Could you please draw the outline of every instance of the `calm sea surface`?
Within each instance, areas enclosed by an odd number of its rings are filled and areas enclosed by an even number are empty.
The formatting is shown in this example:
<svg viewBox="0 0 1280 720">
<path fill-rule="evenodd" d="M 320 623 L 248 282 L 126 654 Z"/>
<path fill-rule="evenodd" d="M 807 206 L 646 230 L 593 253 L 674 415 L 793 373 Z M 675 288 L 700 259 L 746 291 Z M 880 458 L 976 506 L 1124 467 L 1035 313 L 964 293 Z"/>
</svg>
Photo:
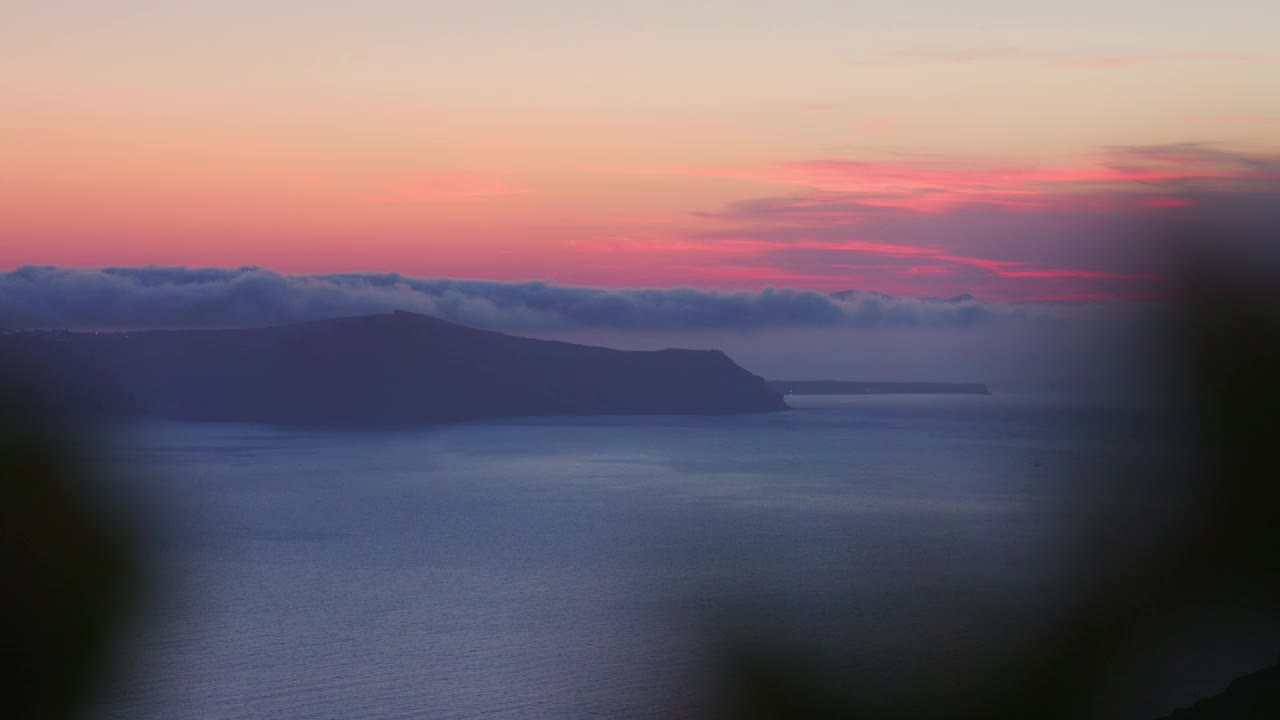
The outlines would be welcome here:
<svg viewBox="0 0 1280 720">
<path fill-rule="evenodd" d="M 720 661 L 733 649 L 768 642 L 842 673 L 857 671 L 891 686 L 926 670 L 979 668 L 1048 612 L 1069 583 L 1082 546 L 1079 522 L 1115 491 L 1115 478 L 1154 471 L 1155 426 L 1141 412 L 1100 404 L 998 394 L 992 397 L 794 397 L 791 412 L 733 417 L 562 418 L 501 421 L 412 431 L 316 432 L 230 424 L 149 424 L 126 431 L 109 460 L 149 529 L 158 581 L 131 637 L 134 662 L 101 713 L 107 718 L 307 718 L 680 718 L 712 708 Z M 1230 677 L 1231 667 L 1174 698 L 1155 698 L 1149 711 L 1192 698 Z M 1275 656 L 1274 636 L 1247 647 L 1238 665 L 1265 664 Z"/>
</svg>

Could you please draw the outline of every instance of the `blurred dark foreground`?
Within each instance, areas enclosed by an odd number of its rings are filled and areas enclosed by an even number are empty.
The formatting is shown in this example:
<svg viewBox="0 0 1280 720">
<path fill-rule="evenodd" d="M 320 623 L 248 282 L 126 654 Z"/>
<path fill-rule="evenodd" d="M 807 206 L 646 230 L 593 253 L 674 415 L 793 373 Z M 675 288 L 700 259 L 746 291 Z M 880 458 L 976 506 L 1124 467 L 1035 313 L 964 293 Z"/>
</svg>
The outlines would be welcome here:
<svg viewBox="0 0 1280 720">
<path fill-rule="evenodd" d="M 1116 518 L 1133 516 L 1132 509 L 1097 508 L 1091 525 L 1080 528 L 1077 581 L 1034 637 L 1021 639 L 987 682 L 957 689 L 962 673 L 920 677 L 917 693 L 887 692 L 876 669 L 843 659 L 837 663 L 767 632 L 723 632 L 727 639 L 716 659 L 718 716 L 737 719 L 796 718 L 1082 718 L 1099 716 L 1110 697 L 1142 691 L 1151 645 L 1174 648 L 1187 620 L 1247 605 L 1280 622 L 1280 493 L 1275 451 L 1280 403 L 1280 323 L 1264 287 L 1249 287 L 1203 272 L 1184 283 L 1167 328 L 1167 352 L 1181 377 L 1171 401 L 1187 431 L 1186 464 L 1179 473 L 1149 478 L 1120 477 L 1091 480 L 1128 484 L 1134 507 L 1154 508 L 1152 525 L 1161 528 L 1159 543 L 1134 542 L 1132 528 L 1120 526 Z M 120 673 L 119 641 L 132 603 L 142 594 L 144 555 L 122 512 L 98 496 L 99 485 L 84 445 L 95 436 L 15 381 L 6 366 L 7 387 L 0 389 L 0 567 L 4 580 L 0 610 L 3 681 L 0 716 L 16 720 L 84 717 L 104 686 Z M 1222 693 L 1172 715 L 1178 718 L 1280 718 L 1280 668 L 1278 664 L 1237 680 Z M 1185 500 L 1166 514 L 1160 510 L 1172 496 Z"/>
</svg>

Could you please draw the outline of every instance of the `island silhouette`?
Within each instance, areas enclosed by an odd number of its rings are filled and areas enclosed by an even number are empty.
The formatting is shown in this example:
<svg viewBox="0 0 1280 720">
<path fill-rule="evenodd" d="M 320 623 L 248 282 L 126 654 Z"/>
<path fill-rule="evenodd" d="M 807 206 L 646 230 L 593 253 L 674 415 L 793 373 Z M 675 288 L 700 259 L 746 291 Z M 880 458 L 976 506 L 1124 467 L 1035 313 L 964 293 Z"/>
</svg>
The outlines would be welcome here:
<svg viewBox="0 0 1280 720">
<path fill-rule="evenodd" d="M 184 420 L 258 422 L 291 425 L 377 425 L 445 423 L 515 416 L 685 414 L 729 414 L 787 410 L 780 394 L 718 350 L 627 351 L 521 337 L 463 326 L 422 314 L 398 311 L 386 314 L 331 319 L 271 327 L 222 330 L 154 330 L 138 332 L 0 331 L 0 355 L 28 365 L 63 403 L 84 411 Z"/>
</svg>

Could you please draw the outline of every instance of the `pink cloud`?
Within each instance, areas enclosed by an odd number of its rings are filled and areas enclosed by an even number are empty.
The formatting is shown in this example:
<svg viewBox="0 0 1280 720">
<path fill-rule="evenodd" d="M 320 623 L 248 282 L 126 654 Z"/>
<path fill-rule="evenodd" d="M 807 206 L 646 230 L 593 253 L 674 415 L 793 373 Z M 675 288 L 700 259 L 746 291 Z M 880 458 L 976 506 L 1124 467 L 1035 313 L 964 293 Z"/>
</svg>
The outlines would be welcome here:
<svg viewBox="0 0 1280 720">
<path fill-rule="evenodd" d="M 939 276 L 950 275 L 955 272 L 954 268 L 938 265 L 914 265 L 899 271 L 902 274 L 916 276 Z"/>
<path fill-rule="evenodd" d="M 814 239 L 770 240 L 755 238 L 718 238 L 715 242 L 618 236 L 592 238 L 590 242 L 573 243 L 578 248 L 596 253 L 649 256 L 655 258 L 712 254 L 718 258 L 714 264 L 700 266 L 708 276 L 738 280 L 765 279 L 775 282 L 821 280 L 823 284 L 847 282 L 840 274 L 824 275 L 797 272 L 795 268 L 777 264 L 778 253 L 811 250 L 845 253 L 855 256 L 899 260 L 928 260 L 927 264 L 823 263 L 826 270 L 874 271 L 889 275 L 938 277 L 957 274 L 959 268 L 971 268 L 990 278 L 1028 279 L 1153 280 L 1160 276 L 1152 273 L 1121 273 L 1087 268 L 1046 266 L 1026 261 L 961 255 L 933 246 L 917 246 L 867 240 L 826 240 Z"/>
<path fill-rule="evenodd" d="M 656 255 L 698 254 L 756 256 L 783 249 L 824 250 L 896 257 L 925 256 L 936 257 L 942 252 L 937 248 L 858 240 L 833 240 L 801 239 L 785 241 L 745 237 L 741 238 L 725 237 L 698 240 L 676 236 L 627 234 L 621 235 L 593 236 L 589 238 L 565 241 L 565 246 L 584 252 Z"/>
<path fill-rule="evenodd" d="M 797 240 L 785 243 L 776 242 L 767 244 L 772 247 L 783 247 L 805 249 L 832 250 L 890 256 L 900 256 L 937 255 L 940 251 L 935 248 L 905 245 L 873 241 L 849 240 L 824 241 L 820 240 Z"/>
<path fill-rule="evenodd" d="M 1002 277 L 1015 278 L 1065 278 L 1088 279 L 1137 280 L 1152 280 L 1157 279 L 1161 276 L 1150 273 L 1128 274 L 1102 271 L 1071 268 L 1051 268 L 1047 269 L 1017 270 L 995 270 L 996 274 Z"/>
<path fill-rule="evenodd" d="M 938 260 L 977 267 L 992 273 L 1004 275 L 1009 272 L 1006 268 L 1022 267 L 1028 264 L 1023 261 L 1001 260 L 986 258 L 970 257 L 951 254 L 944 254 L 940 252 L 935 255 Z"/>
<path fill-rule="evenodd" d="M 904 265 L 874 266 L 891 273 L 916 276 L 929 275 L 937 276 L 955 274 L 958 267 L 974 268 L 988 277 L 1034 279 L 1061 278 L 1103 280 L 1130 280 L 1143 281 L 1160 279 L 1158 273 L 1121 273 L 1104 270 L 1064 266 L 1050 266 L 1025 260 L 1003 259 L 965 255 L 949 252 L 939 247 L 925 246 L 912 246 L 870 241 L 815 241 L 803 239 L 789 242 L 777 241 L 770 243 L 755 241 L 755 250 L 821 250 L 845 252 L 876 257 L 902 259 L 927 259 L 934 264 L 922 265 L 916 264 Z M 855 267 L 869 270 L 872 266 L 860 265 Z M 745 247 L 740 241 L 737 247 Z"/>
<path fill-rule="evenodd" d="M 1197 202 L 1203 213 L 1221 205 L 1221 198 L 1238 197 L 1255 204 L 1277 193 L 1280 157 L 1197 144 L 1112 148 L 1051 163 L 1009 162 L 933 157 L 875 160 L 824 158 L 752 166 L 616 167 L 611 171 L 738 180 L 792 188 L 788 195 L 742 199 L 714 212 L 693 213 L 719 225 L 702 231 L 674 225 L 657 237 L 593 241 L 592 251 L 624 272 L 648 271 L 725 287 L 785 283 L 831 289 L 854 287 L 904 294 L 948 295 L 969 292 L 1008 299 L 1153 297 L 1165 287 L 1159 249 L 1151 233 L 1167 214 Z"/>
<path fill-rule="evenodd" d="M 1175 191 L 1237 188 L 1248 183 L 1273 182 L 1280 178 L 1280 164 L 1196 145 L 1171 145 L 1152 148 L 1114 148 L 1069 164 L 1029 165 L 939 159 L 892 161 L 825 159 L 781 162 L 761 167 L 709 166 L 608 168 L 614 172 L 679 175 L 743 180 L 774 185 L 789 185 L 812 189 L 820 194 L 788 199 L 788 208 L 794 215 L 820 221 L 856 218 L 868 208 L 883 207 L 935 213 L 971 203 L 1037 208 L 1077 202 L 1087 207 L 1090 203 L 1113 202 L 1128 193 L 1142 201 L 1154 185 Z M 1166 198 L 1155 204 L 1171 204 Z"/>
<path fill-rule="evenodd" d="M 798 272 L 785 267 L 764 265 L 722 264 L 711 266 L 678 265 L 674 268 L 689 271 L 695 275 L 721 279 L 765 281 L 773 283 L 788 282 L 820 286 L 839 279 L 828 275 Z"/>
</svg>

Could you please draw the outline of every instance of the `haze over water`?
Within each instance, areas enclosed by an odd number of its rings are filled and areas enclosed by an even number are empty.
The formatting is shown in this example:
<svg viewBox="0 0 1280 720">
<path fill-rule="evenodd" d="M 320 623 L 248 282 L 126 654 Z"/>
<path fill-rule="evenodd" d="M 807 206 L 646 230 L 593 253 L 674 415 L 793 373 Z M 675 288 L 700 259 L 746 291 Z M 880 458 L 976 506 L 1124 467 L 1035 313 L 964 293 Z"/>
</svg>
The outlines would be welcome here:
<svg viewBox="0 0 1280 720">
<path fill-rule="evenodd" d="M 888 685 L 907 684 L 920 669 L 978 670 L 1067 587 L 1084 509 L 1110 491 L 1090 481 L 1100 467 L 1152 470 L 1159 431 L 1140 410 L 998 394 L 992 397 L 793 397 L 794 412 L 740 416 L 517 419 L 410 431 L 304 432 L 245 425 L 163 423 L 134 428 L 114 461 L 129 472 L 130 491 L 148 506 L 162 578 L 134 644 L 139 663 L 114 696 L 104 717 L 523 718 L 693 716 L 710 708 L 720 651 L 746 641 L 781 641 L 832 661 L 835 669 L 870 668 Z M 1143 717 L 1204 694 L 1239 671 L 1268 660 L 1277 638 L 1254 635 L 1210 678 L 1128 708 Z"/>
</svg>

